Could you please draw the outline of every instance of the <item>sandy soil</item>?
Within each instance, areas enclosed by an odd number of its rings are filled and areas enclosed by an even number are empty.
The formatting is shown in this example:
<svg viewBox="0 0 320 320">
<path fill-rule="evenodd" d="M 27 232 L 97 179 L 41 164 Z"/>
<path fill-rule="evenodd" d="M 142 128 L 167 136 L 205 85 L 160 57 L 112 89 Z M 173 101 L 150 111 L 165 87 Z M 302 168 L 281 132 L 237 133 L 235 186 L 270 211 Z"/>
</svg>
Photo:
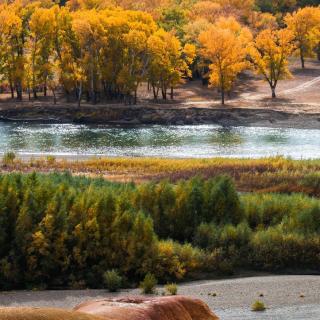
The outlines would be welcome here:
<svg viewBox="0 0 320 320">
<path fill-rule="evenodd" d="M 320 276 L 305 275 L 297 276 L 263 276 L 221 280 L 198 281 L 179 285 L 179 294 L 191 296 L 202 299 L 224 320 L 241 319 L 247 319 L 256 320 L 260 319 L 285 320 L 301 319 L 306 320 L 319 320 L 320 316 Z M 0 306 L 27 306 L 48 307 L 71 308 L 80 303 L 86 300 L 97 299 L 112 295 L 104 290 L 71 290 L 69 291 L 32 291 L 4 292 L 0 293 Z M 250 310 L 251 304 L 256 300 L 262 300 L 268 309 L 262 313 L 255 313 Z M 125 290 L 115 295 L 138 295 L 140 292 L 136 290 Z M 164 289 L 159 288 L 159 293 Z"/>
<path fill-rule="evenodd" d="M 290 113 L 303 112 L 318 113 L 320 110 L 320 84 L 320 62 L 311 58 L 307 61 L 305 69 L 301 69 L 300 62 L 296 59 L 292 59 L 290 67 L 292 75 L 291 79 L 279 81 L 276 92 L 277 94 L 277 99 L 271 99 L 271 92 L 267 83 L 261 78 L 248 71 L 243 74 L 241 74 L 230 95 L 226 101 L 227 105 L 245 108 L 269 108 Z M 176 99 L 184 105 L 212 106 L 220 104 L 220 96 L 216 89 L 208 88 L 202 86 L 200 81 L 191 81 L 181 86 L 176 93 Z"/>
</svg>

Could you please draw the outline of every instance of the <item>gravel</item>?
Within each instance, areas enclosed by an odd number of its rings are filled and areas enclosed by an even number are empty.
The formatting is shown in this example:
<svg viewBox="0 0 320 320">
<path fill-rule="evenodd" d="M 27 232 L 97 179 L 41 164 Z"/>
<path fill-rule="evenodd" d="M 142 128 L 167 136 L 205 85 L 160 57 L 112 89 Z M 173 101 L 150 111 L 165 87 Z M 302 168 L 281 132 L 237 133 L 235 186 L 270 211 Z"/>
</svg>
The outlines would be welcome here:
<svg viewBox="0 0 320 320">
<path fill-rule="evenodd" d="M 191 296 L 198 298 L 206 302 L 215 313 L 223 319 L 228 320 L 236 319 L 239 320 L 263 320 L 267 319 L 278 320 L 320 320 L 320 276 L 307 275 L 271 276 L 250 277 L 221 280 L 195 281 L 179 285 L 179 294 Z M 86 290 L 36 291 L 22 291 L 0 292 L 0 306 L 26 306 L 66 308 L 70 309 L 83 301 L 102 298 L 107 296 L 126 295 L 139 295 L 140 291 L 136 289 L 132 290 L 124 290 L 115 294 L 111 294 L 104 290 Z M 257 300 L 262 300 L 268 309 L 264 312 L 252 312 L 250 309 L 252 303 Z M 159 287 L 158 291 L 161 292 L 163 288 Z"/>
</svg>

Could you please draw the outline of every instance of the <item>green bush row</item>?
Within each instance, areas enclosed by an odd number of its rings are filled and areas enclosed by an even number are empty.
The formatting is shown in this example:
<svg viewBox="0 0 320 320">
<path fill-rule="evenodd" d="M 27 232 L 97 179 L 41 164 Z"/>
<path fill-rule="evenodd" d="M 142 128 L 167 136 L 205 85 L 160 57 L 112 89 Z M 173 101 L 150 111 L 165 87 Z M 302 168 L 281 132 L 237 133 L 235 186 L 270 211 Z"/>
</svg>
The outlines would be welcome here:
<svg viewBox="0 0 320 320">
<path fill-rule="evenodd" d="M 287 268 L 302 268 L 318 269 L 320 261 L 320 200 L 301 195 L 255 194 L 238 195 L 230 178 L 223 176 L 210 180 L 196 178 L 174 184 L 165 181 L 138 185 L 114 183 L 101 179 L 93 179 L 82 177 L 73 177 L 69 174 L 24 174 L 13 173 L 0 176 L 0 286 L 4 289 L 20 288 L 65 287 L 79 288 L 86 287 L 101 287 L 105 282 L 116 290 L 119 286 L 119 279 L 110 270 L 117 270 L 117 275 L 121 276 L 122 284 L 139 283 L 148 273 L 155 274 L 160 282 L 167 282 L 186 277 L 198 272 L 207 271 L 226 274 L 233 272 L 235 268 L 247 268 L 261 270 L 279 270 Z"/>
</svg>

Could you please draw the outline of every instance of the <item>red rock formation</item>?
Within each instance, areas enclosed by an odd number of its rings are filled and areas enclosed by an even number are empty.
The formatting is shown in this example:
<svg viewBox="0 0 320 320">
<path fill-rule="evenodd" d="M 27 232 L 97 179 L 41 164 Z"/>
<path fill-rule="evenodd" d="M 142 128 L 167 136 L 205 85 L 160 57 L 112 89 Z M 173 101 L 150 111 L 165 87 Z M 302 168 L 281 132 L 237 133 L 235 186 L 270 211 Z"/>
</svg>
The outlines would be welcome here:
<svg viewBox="0 0 320 320">
<path fill-rule="evenodd" d="M 97 316 L 71 311 L 49 308 L 25 308 L 27 307 L 17 308 L 4 307 L 0 309 L 0 320 L 106 320 Z"/>
<path fill-rule="evenodd" d="M 108 298 L 100 300 L 86 302 L 79 305 L 74 309 L 77 311 L 100 316 L 106 320 L 218 320 L 219 318 L 211 312 L 207 305 L 200 300 L 182 296 L 169 296 L 167 297 L 141 297 L 119 298 Z"/>
</svg>

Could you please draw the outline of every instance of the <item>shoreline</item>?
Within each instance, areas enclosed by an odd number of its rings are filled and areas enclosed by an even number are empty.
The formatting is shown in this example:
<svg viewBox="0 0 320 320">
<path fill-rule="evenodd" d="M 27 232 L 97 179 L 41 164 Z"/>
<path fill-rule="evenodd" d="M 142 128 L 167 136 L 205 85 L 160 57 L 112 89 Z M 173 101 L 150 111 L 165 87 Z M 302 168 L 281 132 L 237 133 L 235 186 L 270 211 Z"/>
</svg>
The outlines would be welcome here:
<svg viewBox="0 0 320 320">
<path fill-rule="evenodd" d="M 266 276 L 260 276 L 213 280 L 205 280 L 183 283 L 179 285 L 179 294 L 195 297 L 200 299 L 207 303 L 212 310 L 224 320 L 243 319 L 302 319 L 293 316 L 300 315 L 305 319 L 316 320 L 320 310 L 319 304 L 320 298 L 320 276 L 306 275 L 268 275 Z M 56 291 L 52 290 L 44 291 L 22 291 L 0 292 L 0 306 L 6 307 L 11 306 L 51 307 L 71 309 L 76 305 L 84 301 L 119 295 L 140 295 L 140 290 L 136 289 L 127 289 L 114 294 L 110 293 L 105 290 L 66 290 Z M 264 302 L 267 308 L 266 312 L 258 313 L 252 312 L 250 308 L 252 303 L 256 300 L 260 300 Z M 161 292 L 163 287 L 157 288 Z"/>
<path fill-rule="evenodd" d="M 76 108 L 69 104 L 52 106 L 47 104 L 30 106 L 23 105 L 0 107 L 0 120 L 10 122 L 64 123 L 87 124 L 97 124 L 129 126 L 152 125 L 185 125 L 216 124 L 224 127 L 233 126 L 248 126 L 257 127 L 280 128 L 320 129 L 320 113 L 299 111 L 299 108 L 303 110 L 302 105 L 290 105 L 291 112 L 285 109 L 281 111 L 281 104 L 252 107 L 235 107 L 231 106 L 219 107 L 216 106 L 198 107 L 194 104 L 184 108 L 181 104 L 153 105 L 138 105 L 134 106 L 116 105 L 86 105 Z"/>
<path fill-rule="evenodd" d="M 276 154 L 267 156 L 268 155 L 264 155 L 256 157 L 248 157 L 244 156 L 242 157 L 238 155 L 234 156 L 230 156 L 226 155 L 222 156 L 204 157 L 192 157 L 188 156 L 184 157 L 179 156 L 175 157 L 163 157 L 156 155 L 152 156 L 152 155 L 145 156 L 141 155 L 129 156 L 131 155 L 119 155 L 97 154 L 72 154 L 74 153 L 67 154 L 63 154 L 51 152 L 35 153 L 14 152 L 16 158 L 14 159 L 24 162 L 29 162 L 33 160 L 41 160 L 45 161 L 49 158 L 53 157 L 55 161 L 61 161 L 69 163 L 74 163 L 87 161 L 106 160 L 116 160 L 120 159 L 127 160 L 133 159 L 142 160 L 148 159 L 153 160 L 184 160 L 186 161 L 191 160 L 205 161 L 210 160 L 214 160 L 218 159 L 225 160 L 245 161 L 252 160 L 263 160 L 279 158 L 287 159 L 291 159 L 295 161 L 315 161 L 320 160 L 320 157 L 294 157 L 287 155 Z M 0 151 L 0 160 L 6 152 Z"/>
</svg>

